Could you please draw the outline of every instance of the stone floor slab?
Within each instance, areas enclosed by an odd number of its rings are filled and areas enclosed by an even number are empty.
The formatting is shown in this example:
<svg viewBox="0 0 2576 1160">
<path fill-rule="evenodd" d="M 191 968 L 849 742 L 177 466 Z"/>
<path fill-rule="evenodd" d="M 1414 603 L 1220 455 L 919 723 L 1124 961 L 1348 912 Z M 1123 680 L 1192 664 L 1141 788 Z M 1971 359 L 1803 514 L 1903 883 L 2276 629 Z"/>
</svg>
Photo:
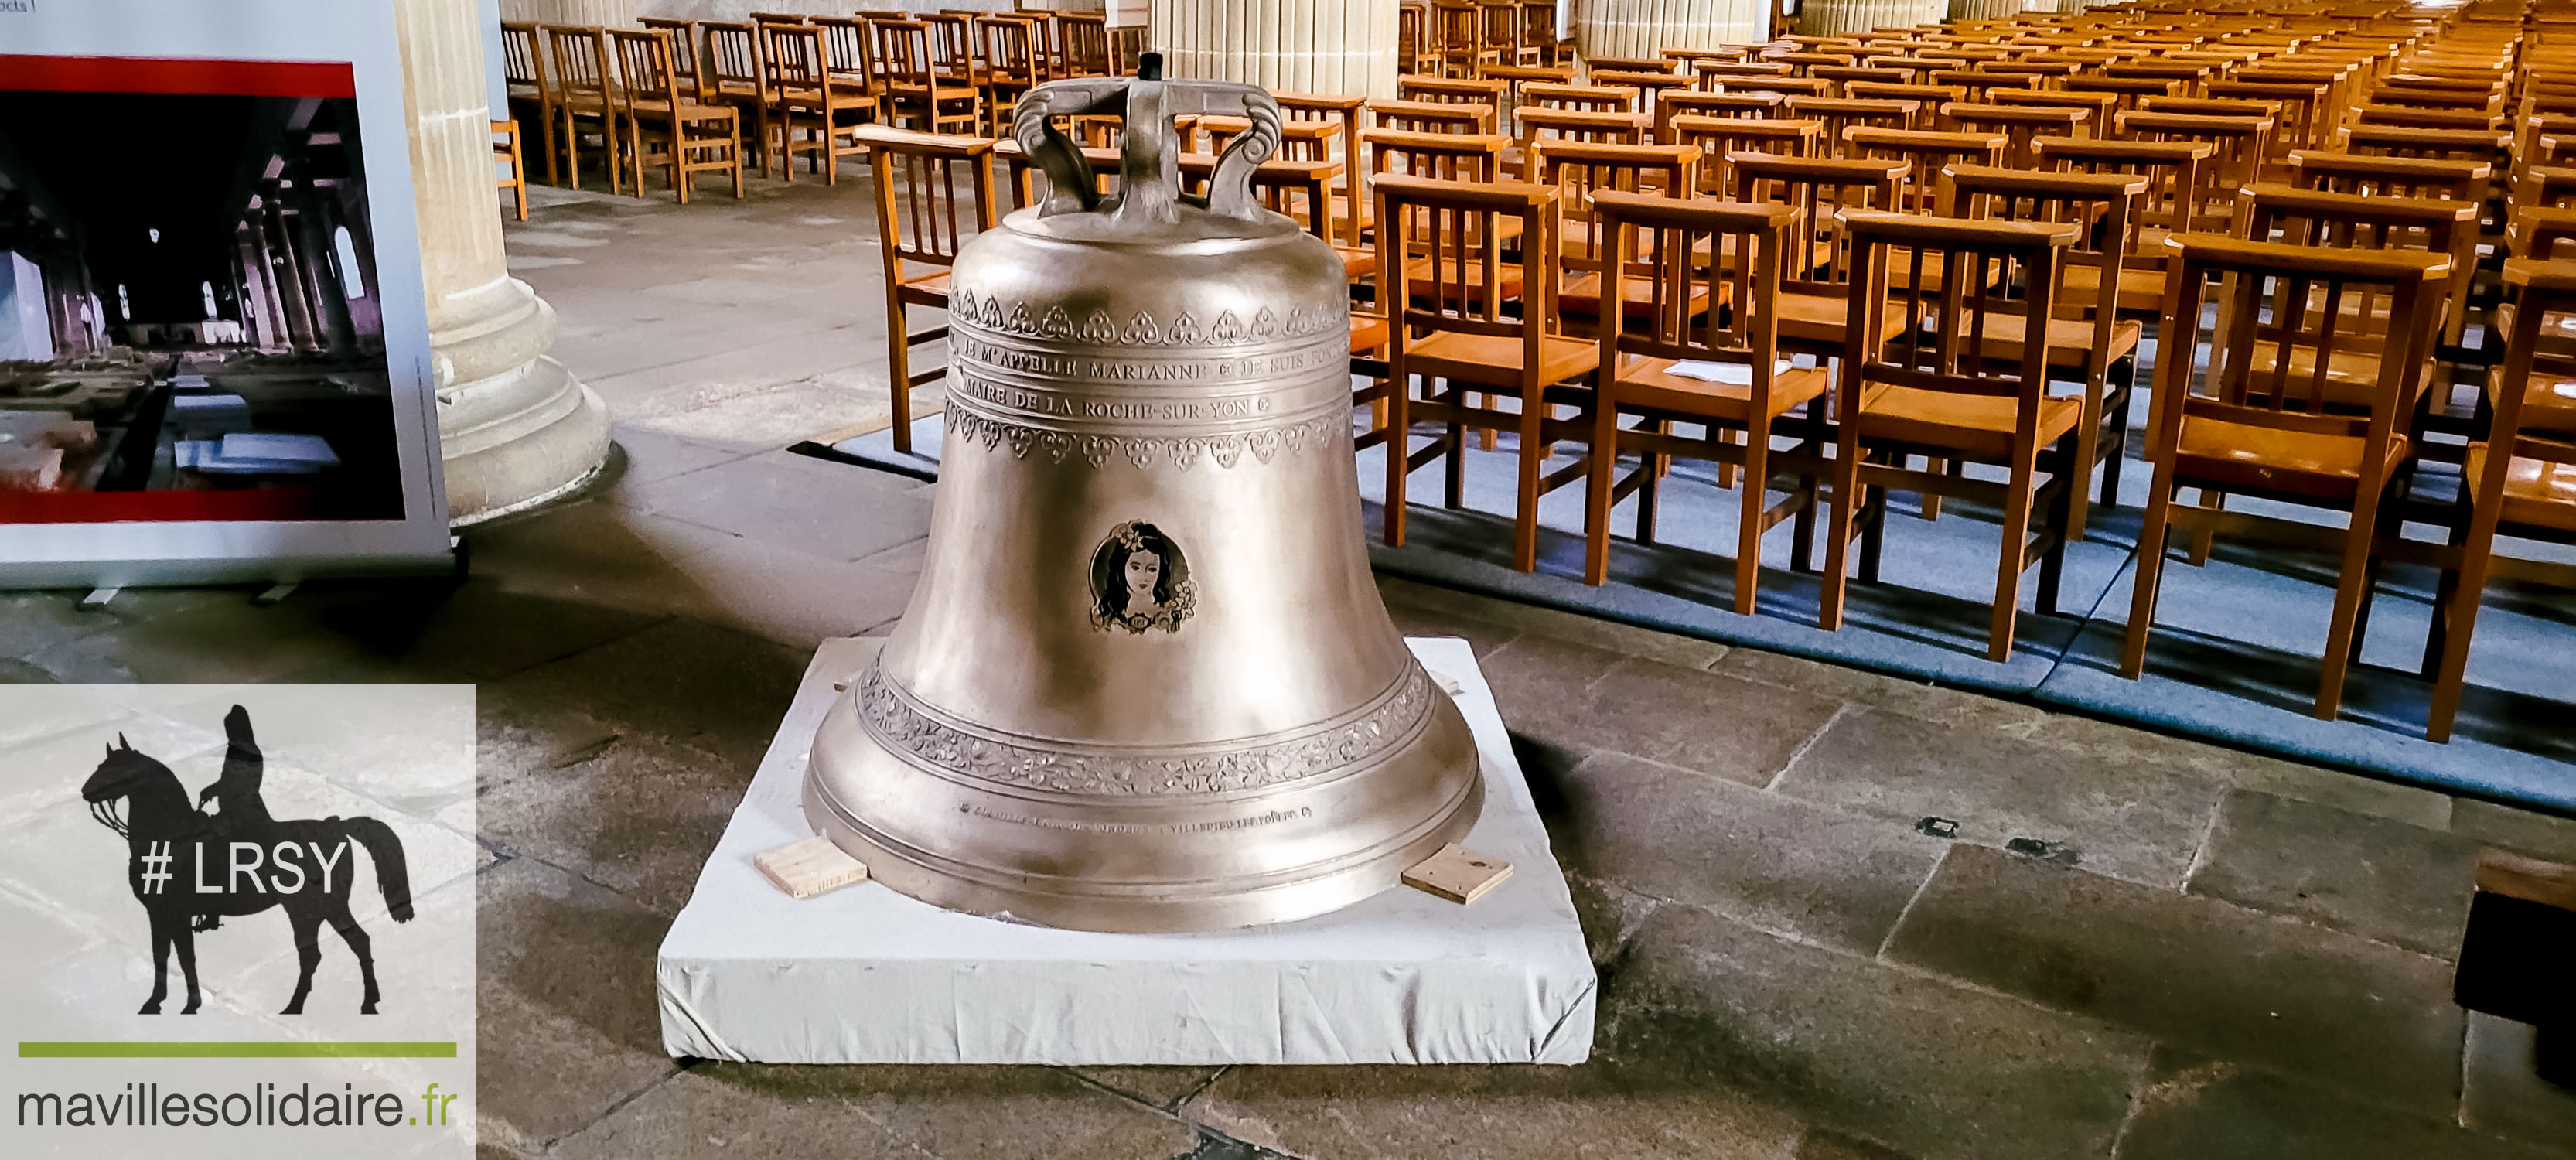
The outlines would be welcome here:
<svg viewBox="0 0 2576 1160">
<path fill-rule="evenodd" d="M 1946 843 L 1873 818 L 1859 817 L 1716 778 L 1604 751 L 1581 763 L 1561 784 L 1557 853 L 1572 868 L 1652 897 L 1708 907 L 1743 923 L 1866 955 L 1873 955 L 1939 859 Z"/>
<path fill-rule="evenodd" d="M 916 480 L 779 451 L 729 462 L 631 489 L 646 511 L 826 559 L 852 562 L 927 535 L 931 498 Z"/>
<path fill-rule="evenodd" d="M 2576 1155 L 2576 1147 L 2539 1148 L 2464 1129 L 2445 1115 L 2410 1113 L 2371 1101 L 2342 1098 L 2259 1070 L 2221 1063 L 2178 1068 L 2151 1087 L 2120 1143 L 2118 1160 L 2538 1160 Z"/>
<path fill-rule="evenodd" d="M 1680 1085 L 1749 1091 L 1817 1125 L 1884 1143 L 1925 1159 L 2102 1157 L 2129 1111 L 2133 1081 L 2148 1061 L 2148 1040 L 2098 1022 L 1898 969 L 1876 961 L 1781 940 L 1693 908 L 1661 908 L 1637 935 L 1629 958 L 1605 985 L 1607 1054 Z"/>
<path fill-rule="evenodd" d="M 1166 1112 L 1173 1112 L 1224 1072 L 1224 1067 L 1166 1066 L 1069 1067 L 1070 1072 L 1092 1083 Z"/>
<path fill-rule="evenodd" d="M 2477 842 L 2555 861 L 2576 863 L 2576 819 L 2465 798 L 2456 801 L 2450 827 L 2454 833 Z"/>
<path fill-rule="evenodd" d="M 2440 958 L 2455 959 L 2473 886 L 2477 846 L 2449 833 L 2327 806 L 2239 790 L 2228 793 L 2201 862 L 2187 887 L 2190 892 L 2303 919 Z"/>
<path fill-rule="evenodd" d="M 504 697 L 523 690 L 600 719 L 634 722 L 636 730 L 708 751 L 730 763 L 745 781 L 763 752 L 802 675 L 808 655 L 790 647 L 693 620 L 675 619 L 497 683 Z"/>
<path fill-rule="evenodd" d="M 1424 1157 L 1476 1157 L 1480 1160 L 1565 1160 L 1569 1158 L 1682 1157 L 1716 1160 L 1776 1160 L 1787 1155 L 1802 1129 L 1795 1117 L 1722 1086 L 1681 1083 L 1597 1062 L 1573 1068 L 1524 1066 L 1406 1067 L 1248 1067 L 1231 1069 L 1183 1110 L 1186 1118 L 1253 1145 L 1312 1160 L 1407 1160 Z"/>
<path fill-rule="evenodd" d="M 2457 1105 L 2462 1020 L 2450 1001 L 2450 968 L 2440 960 L 2291 919 L 1961 843 L 1953 847 L 1888 944 L 1890 959 L 2094 1018 L 2209 1056 L 2259 1062 L 2424 1114 L 2446 1114 Z"/>
<path fill-rule="evenodd" d="M 580 1131 L 677 1070 L 660 1051 L 658 1016 L 653 1005 L 652 957 L 668 920 L 614 893 L 524 857 L 485 870 L 478 885 L 478 1112 L 484 1138 L 528 1152 Z"/>
<path fill-rule="evenodd" d="M 1944 727 L 1868 708 L 1844 712 L 1778 781 L 1779 792 L 1909 825 L 1929 816 L 1955 821 L 1959 839 L 1998 848 L 2019 837 L 2064 844 L 2091 870 L 2153 885 L 2177 886 L 2190 866 L 2225 786 L 2210 775 L 2150 762 L 2104 763 L 1989 730 Z"/>
</svg>

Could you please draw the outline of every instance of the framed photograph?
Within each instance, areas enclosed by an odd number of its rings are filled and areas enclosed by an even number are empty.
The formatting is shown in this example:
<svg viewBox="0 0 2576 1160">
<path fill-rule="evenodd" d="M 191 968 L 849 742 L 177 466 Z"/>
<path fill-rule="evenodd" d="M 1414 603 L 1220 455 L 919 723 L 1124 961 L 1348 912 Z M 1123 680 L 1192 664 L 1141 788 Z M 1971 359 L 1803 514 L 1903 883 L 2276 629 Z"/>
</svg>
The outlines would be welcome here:
<svg viewBox="0 0 2576 1160">
<path fill-rule="evenodd" d="M 435 570 L 450 566 L 399 59 L 389 9 L 381 3 L 196 3 L 191 0 L 50 0 L 0 12 L 0 452 L 0 586 L 120 585 Z"/>
</svg>

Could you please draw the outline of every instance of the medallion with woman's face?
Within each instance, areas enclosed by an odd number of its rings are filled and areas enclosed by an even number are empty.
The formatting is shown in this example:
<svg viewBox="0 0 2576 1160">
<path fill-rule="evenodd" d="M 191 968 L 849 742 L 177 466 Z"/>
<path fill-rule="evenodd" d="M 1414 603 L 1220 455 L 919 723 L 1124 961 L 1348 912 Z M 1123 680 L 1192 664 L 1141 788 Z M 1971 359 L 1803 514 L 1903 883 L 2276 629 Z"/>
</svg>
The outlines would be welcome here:
<svg viewBox="0 0 2576 1160">
<path fill-rule="evenodd" d="M 1114 528 L 1094 552 L 1090 578 L 1091 618 L 1096 626 L 1139 634 L 1155 629 L 1175 632 L 1194 610 L 1195 594 L 1186 562 L 1177 544 L 1153 523 L 1131 520 Z"/>
</svg>

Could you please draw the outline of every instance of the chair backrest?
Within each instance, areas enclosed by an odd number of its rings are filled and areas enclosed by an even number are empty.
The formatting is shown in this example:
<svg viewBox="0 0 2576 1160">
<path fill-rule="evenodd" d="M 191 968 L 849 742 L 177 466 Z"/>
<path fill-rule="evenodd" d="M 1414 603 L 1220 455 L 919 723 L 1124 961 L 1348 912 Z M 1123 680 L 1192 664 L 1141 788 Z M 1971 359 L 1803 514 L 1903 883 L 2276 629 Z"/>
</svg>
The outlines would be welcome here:
<svg viewBox="0 0 2576 1160">
<path fill-rule="evenodd" d="M 2160 334 L 2148 443 L 2151 460 L 2171 462 L 2186 418 L 2265 430 L 2361 438 L 2358 483 L 2366 490 L 2383 481 L 2425 378 L 2433 325 L 2445 293 L 2451 260 L 2445 255 L 2318 248 L 2200 234 L 2179 235 L 2167 320 Z M 2334 352 L 2377 352 L 2375 378 L 2355 392 L 2329 386 Z M 2383 327 L 2367 313 L 2342 309 L 2345 302 L 2364 296 L 2389 301 L 2393 320 Z M 2214 322 L 2203 322 L 2212 281 L 2221 282 Z M 2363 413 L 2328 414 L 2327 402 L 2338 397 Z M 2398 336 L 2394 349 L 2383 349 L 2383 337 Z"/>
<path fill-rule="evenodd" d="M 973 21 L 990 82 L 1032 85 L 1044 79 L 1036 41 L 1041 34 L 1032 21 L 1016 17 L 980 16 Z"/>
<path fill-rule="evenodd" d="M 1481 104 L 1392 100 L 1371 100 L 1365 106 L 1371 114 L 1376 128 L 1415 132 L 1431 132 L 1469 134 L 1486 134 L 1494 131 L 1496 115 L 1495 106 Z"/>
<path fill-rule="evenodd" d="M 1401 100 L 1440 103 L 1477 104 L 1500 108 L 1508 86 L 1504 81 L 1412 75 L 1397 77 L 1397 97 Z"/>
<path fill-rule="evenodd" d="M 1917 101 L 1918 107 L 1914 119 L 1902 127 L 1928 131 L 1939 129 L 1939 108 L 1942 104 L 1963 99 L 1967 91 L 1961 87 L 1941 85 L 1869 83 L 1853 82 L 1842 86 L 1843 97 L 1853 99 Z"/>
<path fill-rule="evenodd" d="M 1517 141 L 1524 152 L 1523 180 L 1536 180 L 1537 158 L 1532 150 L 1537 143 L 1544 141 L 1566 141 L 1616 145 L 1640 145 L 1646 136 L 1646 129 L 1639 116 L 1616 113 L 1593 113 L 1523 107 L 1514 111 Z"/>
<path fill-rule="evenodd" d="M 823 35 L 827 64 L 834 79 L 846 85 L 855 84 L 873 88 L 875 81 L 869 31 L 866 20 L 858 17 L 818 17 L 810 21 Z"/>
<path fill-rule="evenodd" d="M 2092 320 L 2088 365 L 2097 384 L 2108 369 L 2110 348 L 2118 322 L 2119 285 L 2127 254 L 2137 246 L 2136 202 L 2149 184 L 2145 175 L 2055 173 L 1977 166 L 1951 166 L 1944 175 L 1950 193 L 1949 217 L 2077 225 L 2080 232 L 2062 251 L 2064 266 L 2094 268 L 2096 291 L 2088 300 L 2062 292 L 2053 305 L 2055 317 Z"/>
<path fill-rule="evenodd" d="M 2118 139 L 2039 138 L 2033 142 L 2044 165 L 2066 172 L 2092 174 L 2137 174 L 2149 179 L 2135 212 L 2141 230 L 2153 229 L 2160 234 L 2194 230 L 2200 171 L 2215 147 L 2203 142 L 2146 142 Z M 2160 240 L 2133 250 L 2131 257 L 2156 267 L 2164 266 L 2164 251 Z"/>
<path fill-rule="evenodd" d="M 543 28 L 556 72 L 560 95 L 612 100 L 613 77 L 605 30 L 599 27 L 548 26 Z"/>
<path fill-rule="evenodd" d="M 768 92 L 779 101 L 807 110 L 832 111 L 836 100 L 847 101 L 853 99 L 836 93 L 832 88 L 823 31 L 809 24 L 771 24 L 761 25 L 765 75 Z"/>
<path fill-rule="evenodd" d="M 2018 359 L 1989 358 L 1983 337 L 2002 329 L 1991 320 L 2006 315 L 2052 318 L 2060 280 L 2062 253 L 2080 231 L 2076 225 L 2009 221 L 1978 221 L 1857 209 L 1841 210 L 1857 266 L 1851 281 L 1841 394 L 1850 401 L 1881 385 L 1938 393 L 2015 399 L 2017 419 L 2012 437 L 2014 462 L 2025 465 L 2036 461 L 2040 410 L 2048 378 L 2047 341 L 2024 341 Z M 1891 341 L 1880 343 L 1890 311 L 1912 323 Z M 1901 263 L 1911 276 L 1892 277 Z M 1926 276 L 1937 261 L 1940 277 Z"/>
<path fill-rule="evenodd" d="M 1690 87 L 1693 79 L 1664 71 L 1624 71 L 1595 68 L 1589 74 L 1590 83 L 1597 86 L 1637 88 L 1640 92 L 1646 109 L 1650 111 L 1661 93 Z"/>
<path fill-rule="evenodd" d="M 1826 156 L 1844 156 L 1848 153 L 1844 132 L 1855 127 L 1890 129 L 1907 129 L 1917 124 L 1922 105 L 1917 101 L 1857 98 L 1793 97 L 1787 100 L 1788 116 L 1816 121 L 1822 126 L 1821 147 Z"/>
<path fill-rule="evenodd" d="M 1912 165 L 1903 160 L 1796 158 L 1742 152 L 1725 159 L 1732 183 L 1727 195 L 1735 202 L 1784 205 L 1797 209 L 1810 225 L 1791 236 L 1784 286 L 1803 292 L 1834 291 L 1850 279 L 1853 267 L 1847 236 L 1834 212 L 1837 207 L 1886 208 L 1896 204 L 1898 187 Z"/>
<path fill-rule="evenodd" d="M 858 139 L 868 144 L 875 185 L 875 197 L 882 252 L 889 282 L 901 280 L 905 261 L 943 267 L 952 265 L 967 237 L 998 224 L 991 160 L 997 143 L 988 139 L 936 135 L 867 124 L 856 131 Z"/>
<path fill-rule="evenodd" d="M 642 28 L 668 32 L 671 38 L 673 65 L 683 83 L 684 88 L 696 93 L 699 85 L 697 59 L 699 52 L 700 31 L 696 20 L 684 18 L 640 17 L 637 22 Z"/>
<path fill-rule="evenodd" d="M 2120 135 L 2140 141 L 2199 142 L 2212 146 L 2211 156 L 2199 169 L 2200 186 L 2195 194 L 2195 220 L 2224 221 L 2232 214 L 2237 189 L 2260 177 L 2274 123 L 2269 117 L 2238 117 L 2167 113 L 2140 110 L 2118 114 L 2114 120 Z"/>
<path fill-rule="evenodd" d="M 1908 161 L 1911 166 L 1899 185 L 1894 209 L 1917 213 L 1937 213 L 1939 201 L 1939 174 L 1950 164 L 2000 165 L 2008 142 L 2001 133 L 1929 132 L 1858 127 L 1846 131 L 1847 154 Z"/>
<path fill-rule="evenodd" d="M 2038 137 L 2077 137 L 2086 135 L 2090 117 L 2089 110 L 2079 108 L 1954 102 L 1942 105 L 1941 114 L 1964 132 L 1995 134 L 2005 137 L 2004 164 L 2015 167 L 2036 168 L 2039 160 L 2031 142 Z"/>
<path fill-rule="evenodd" d="M 525 85 L 534 88 L 542 99 L 550 100 L 554 91 L 554 84 L 542 50 L 536 24 L 521 22 L 505 22 L 502 26 L 502 37 L 504 80 L 506 85 Z"/>
<path fill-rule="evenodd" d="M 976 45 L 969 17 L 961 15 L 942 13 L 917 16 L 915 21 L 927 30 L 932 66 L 944 78 L 955 80 L 973 80 L 976 76 Z"/>
<path fill-rule="evenodd" d="M 1409 289 L 1400 296 L 1387 293 L 1395 351 L 1400 356 L 1412 333 L 1438 331 L 1515 338 L 1523 343 L 1524 368 L 1541 366 L 1542 339 L 1558 328 L 1558 265 L 1550 261 L 1523 262 L 1516 299 L 1505 289 L 1505 257 L 1495 239 L 1517 236 L 1525 253 L 1551 254 L 1559 251 L 1559 195 L 1555 187 L 1524 183 L 1472 183 L 1408 177 L 1382 177 L 1376 186 L 1380 278 Z M 1427 255 L 1418 272 L 1394 273 L 1413 270 L 1415 255 Z"/>
<path fill-rule="evenodd" d="M 915 89 L 931 89 L 941 80 L 936 65 L 937 58 L 931 29 L 921 22 L 906 20 L 873 20 L 871 24 L 874 48 L 873 57 L 876 75 L 886 84 Z"/>
<path fill-rule="evenodd" d="M 2576 355 L 2563 340 L 2562 324 L 2576 309 L 2576 261 L 2515 257 L 2504 262 L 2503 277 L 2508 300 L 2497 321 L 2505 337 L 2503 361 L 2485 385 L 2491 418 L 2484 460 L 2475 460 L 2483 470 L 2465 482 L 2479 505 L 2499 503 L 2515 459 L 2558 465 L 2576 464 L 2576 447 L 2565 430 L 2548 430 L 2552 438 L 2543 438 L 2525 407 L 2532 383 L 2547 381 L 2543 375 L 2563 381 L 2576 379 Z"/>
<path fill-rule="evenodd" d="M 2246 186 L 2245 238 L 2321 248 L 2387 250 L 2417 249 L 2451 258 L 2445 309 L 2436 311 L 2447 341 L 2458 343 L 2465 325 L 2467 294 L 2476 263 L 2480 204 L 2475 202 L 2322 192 L 2269 183 Z M 2361 305 L 2365 316 L 2379 311 L 2381 304 L 2365 300 Z"/>
<path fill-rule="evenodd" d="M 1797 158 L 1821 155 L 1822 122 L 1804 119 L 1757 120 L 1716 117 L 1679 116 L 1671 123 L 1675 142 L 1697 146 L 1703 155 L 1699 186 L 1702 193 L 1721 197 L 1733 184 L 1727 159 L 1735 153 L 1756 153 Z"/>
<path fill-rule="evenodd" d="M 1601 325 L 1602 374 L 1614 377 L 1636 358 L 1654 358 L 1748 365 L 1754 415 L 1772 414 L 1769 392 L 1778 363 L 1777 299 L 1794 235 L 1805 220 L 1803 212 L 1787 205 L 1675 199 L 1617 192 L 1593 194 L 1594 230 L 1603 240 L 1605 264 L 1623 276 L 1604 279 L 1599 318 L 1625 320 L 1625 325 Z M 1645 303 L 1631 304 L 1632 283 L 1645 286 Z"/>
<path fill-rule="evenodd" d="M 1496 134 L 1425 133 L 1378 129 L 1361 134 L 1368 151 L 1371 179 L 1399 175 L 1460 182 L 1490 182 L 1499 179 L 1502 153 L 1512 139 Z"/>
<path fill-rule="evenodd" d="M 1588 68 L 1595 73 L 1605 70 L 1613 71 L 1677 75 L 1672 60 L 1660 57 L 1655 58 L 1592 56 L 1587 54 L 1584 59 Z"/>
<path fill-rule="evenodd" d="M 2339 193 L 2474 201 L 2484 197 L 2490 184 L 2492 167 L 2482 162 L 2413 158 L 2378 157 L 2328 150 L 2297 150 L 2287 156 L 2292 184 L 2300 188 Z"/>
<path fill-rule="evenodd" d="M 761 90 L 762 74 L 758 36 L 754 24 L 733 22 L 704 22 L 701 26 L 704 35 L 700 82 L 702 91 L 740 95 L 758 94 Z"/>
<path fill-rule="evenodd" d="M 629 117 L 637 116 L 645 105 L 657 102 L 669 109 L 676 109 L 683 101 L 674 63 L 673 34 L 665 29 L 608 29 L 607 33 L 618 68 L 619 92 Z"/>
<path fill-rule="evenodd" d="M 2394 126 L 2356 125 L 2343 130 L 2343 148 L 2351 152 L 2376 155 L 2480 161 L 2500 165 L 2509 162 L 2512 134 L 2500 131 L 2426 129 Z"/>
<path fill-rule="evenodd" d="M 1606 268 L 1606 246 L 1600 230 L 1594 228 L 1593 196 L 1605 192 L 1634 193 L 1690 189 L 1701 158 L 1699 148 L 1689 145 L 1607 145 L 1560 141 L 1536 143 L 1528 169 L 1533 181 L 1560 189 L 1561 216 L 1565 222 L 1563 256 L 1571 270 L 1596 271 Z"/>
<path fill-rule="evenodd" d="M 1519 86 L 1520 103 L 1547 108 L 1594 112 L 1636 113 L 1643 98 L 1639 90 L 1631 87 L 1532 82 Z"/>
</svg>

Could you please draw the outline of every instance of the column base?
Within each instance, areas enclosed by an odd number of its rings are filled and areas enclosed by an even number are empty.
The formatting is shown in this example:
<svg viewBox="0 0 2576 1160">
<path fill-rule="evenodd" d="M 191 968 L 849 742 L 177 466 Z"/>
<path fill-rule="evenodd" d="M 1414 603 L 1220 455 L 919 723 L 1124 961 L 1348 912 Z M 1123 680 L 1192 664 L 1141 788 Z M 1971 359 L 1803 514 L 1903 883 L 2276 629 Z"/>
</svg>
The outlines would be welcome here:
<svg viewBox="0 0 2576 1160">
<path fill-rule="evenodd" d="M 517 381 L 471 384 L 453 393 L 466 394 L 488 389 L 523 391 L 539 397 L 535 405 L 470 432 L 442 433 L 451 526 L 462 527 L 536 507 L 576 491 L 592 481 L 606 465 L 610 439 L 610 419 L 604 401 L 551 357 L 541 357 L 498 378 Z"/>
</svg>

